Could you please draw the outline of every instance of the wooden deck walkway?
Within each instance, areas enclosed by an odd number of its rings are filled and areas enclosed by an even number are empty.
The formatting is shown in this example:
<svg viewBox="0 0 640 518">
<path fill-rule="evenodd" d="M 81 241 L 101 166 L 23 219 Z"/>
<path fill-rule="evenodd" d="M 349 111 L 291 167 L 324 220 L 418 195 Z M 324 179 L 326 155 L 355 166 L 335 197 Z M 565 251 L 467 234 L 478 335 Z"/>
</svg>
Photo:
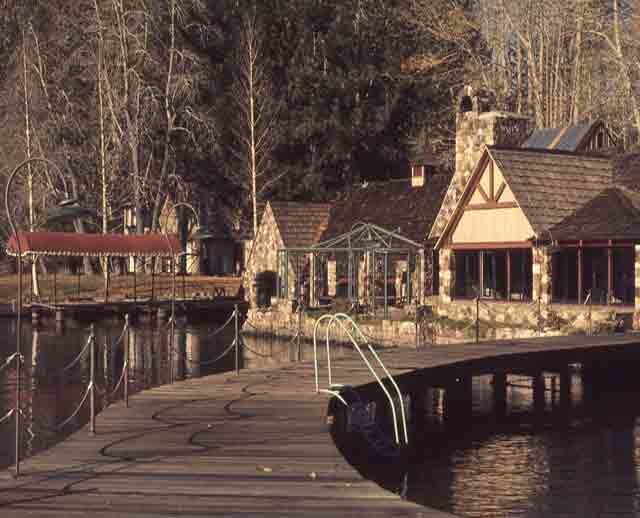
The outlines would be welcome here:
<svg viewBox="0 0 640 518">
<path fill-rule="evenodd" d="M 327 397 L 315 394 L 313 366 L 309 361 L 278 368 L 223 374 L 181 382 L 148 390 L 133 397 L 129 409 L 118 402 L 98 415 L 96 436 L 90 437 L 85 428 L 58 445 L 23 462 L 23 476 L 14 481 L 7 470 L 0 480 L 0 514 L 4 517 L 117 517 L 200 516 L 411 517 L 431 518 L 451 516 L 410 503 L 364 479 L 340 455 L 326 430 Z M 380 354 L 394 374 L 408 373 L 414 369 L 465 361 L 540 351 L 580 351 L 635 346 L 640 337 L 629 335 L 623 337 L 577 338 L 433 347 L 419 351 L 396 349 Z M 353 355 L 333 360 L 334 381 L 362 384 L 372 381 L 360 360 Z"/>
</svg>

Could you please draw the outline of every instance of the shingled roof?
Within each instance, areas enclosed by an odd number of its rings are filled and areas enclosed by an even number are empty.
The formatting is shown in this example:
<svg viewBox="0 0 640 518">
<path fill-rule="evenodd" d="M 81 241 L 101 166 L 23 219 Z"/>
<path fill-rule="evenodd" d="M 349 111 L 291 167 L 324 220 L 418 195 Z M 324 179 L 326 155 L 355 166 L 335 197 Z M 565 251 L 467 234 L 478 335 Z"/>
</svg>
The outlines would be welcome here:
<svg viewBox="0 0 640 518">
<path fill-rule="evenodd" d="M 326 227 L 331 207 L 332 205 L 325 203 L 269 202 L 279 229 L 285 247 L 290 248 L 296 248 L 308 247 L 318 242 L 322 234 Z"/>
<path fill-rule="evenodd" d="M 612 161 L 607 158 L 589 156 L 545 150 L 505 149 L 490 147 L 488 152 L 500 169 L 534 231 L 538 234 L 557 225 L 584 206 L 604 190 L 613 187 L 614 169 Z"/>
<path fill-rule="evenodd" d="M 614 187 L 606 189 L 573 214 L 566 218 L 549 231 L 554 240 L 607 239 L 640 239 L 640 194 L 627 189 Z"/>
<path fill-rule="evenodd" d="M 322 235 L 321 241 L 325 241 L 350 231 L 355 223 L 372 223 L 419 243 L 424 242 L 439 209 L 452 175 L 446 172 L 428 173 L 423 187 L 412 187 L 410 180 L 405 179 L 380 182 L 371 182 L 353 186 L 339 196 L 333 205 L 327 228 Z"/>
</svg>

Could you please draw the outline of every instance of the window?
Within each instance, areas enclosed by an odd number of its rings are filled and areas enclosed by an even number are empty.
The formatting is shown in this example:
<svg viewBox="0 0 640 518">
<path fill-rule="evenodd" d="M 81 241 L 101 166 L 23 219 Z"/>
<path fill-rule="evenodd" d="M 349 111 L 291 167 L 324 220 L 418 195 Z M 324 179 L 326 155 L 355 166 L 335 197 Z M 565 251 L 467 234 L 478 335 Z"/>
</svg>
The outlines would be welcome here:
<svg viewBox="0 0 640 518">
<path fill-rule="evenodd" d="M 465 251 L 455 251 L 455 285 L 454 296 L 462 298 L 472 298 L 478 296 L 489 299 L 502 300 L 530 300 L 532 291 L 532 254 L 531 249 L 501 249 L 497 250 Z"/>
<path fill-rule="evenodd" d="M 412 176 L 420 178 L 424 177 L 424 166 L 412 166 Z"/>
</svg>

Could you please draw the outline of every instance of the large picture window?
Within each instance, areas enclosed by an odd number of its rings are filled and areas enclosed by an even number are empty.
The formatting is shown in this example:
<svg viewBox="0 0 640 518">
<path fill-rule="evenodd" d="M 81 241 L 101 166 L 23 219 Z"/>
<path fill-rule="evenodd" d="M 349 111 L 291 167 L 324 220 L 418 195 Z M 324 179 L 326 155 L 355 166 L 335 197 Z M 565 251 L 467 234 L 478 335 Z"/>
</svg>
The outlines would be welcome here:
<svg viewBox="0 0 640 518">
<path fill-rule="evenodd" d="M 552 300 L 561 303 L 583 303 L 588 300 L 594 304 L 634 304 L 634 249 L 630 247 L 574 247 L 560 249 L 554 253 L 552 259 L 552 271 L 553 287 Z"/>
<path fill-rule="evenodd" d="M 461 298 L 473 298 L 477 296 L 488 299 L 503 300 L 531 300 L 532 286 L 532 254 L 531 249 L 496 249 L 498 250 L 455 251 L 455 296 Z"/>
</svg>

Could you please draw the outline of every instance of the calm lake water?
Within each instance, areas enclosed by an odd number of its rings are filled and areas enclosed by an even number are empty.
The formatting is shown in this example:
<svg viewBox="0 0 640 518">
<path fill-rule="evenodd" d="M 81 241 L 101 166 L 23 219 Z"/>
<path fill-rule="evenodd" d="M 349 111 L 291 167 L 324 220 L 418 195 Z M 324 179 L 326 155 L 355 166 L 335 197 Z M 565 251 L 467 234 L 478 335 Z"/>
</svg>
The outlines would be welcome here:
<svg viewBox="0 0 640 518">
<path fill-rule="evenodd" d="M 545 404 L 535 406 L 530 378 L 514 375 L 507 377 L 506 403 L 496 414 L 492 376 L 478 376 L 473 379 L 471 414 L 445 419 L 443 390 L 429 389 L 426 415 L 414 418 L 415 447 L 410 465 L 400 468 L 395 485 L 386 474 L 372 475 L 384 486 L 405 496 L 409 500 L 463 517 L 493 518 L 502 517 L 577 517 L 590 518 L 640 516 L 640 405 L 637 386 L 620 387 L 591 394 L 584 383 L 578 367 L 571 375 L 570 402 L 560 401 L 559 380 L 552 375 L 545 375 Z"/>
<path fill-rule="evenodd" d="M 89 324 L 69 322 L 63 327 L 56 327 L 54 323 L 48 321 L 44 325 L 35 327 L 29 322 L 23 323 L 21 351 L 24 358 L 21 397 L 23 411 L 22 458 L 32 455 L 58 442 L 87 423 L 89 418 L 89 402 L 83 405 L 77 415 L 63 428 L 57 429 L 76 410 L 86 391 L 89 378 L 89 355 L 85 353 L 71 369 L 64 369 L 78 357 L 89 337 Z M 178 320 L 174 337 L 174 353 L 170 355 L 170 335 L 166 322 L 159 325 L 154 321 L 141 321 L 131 326 L 129 361 L 129 393 L 170 382 L 172 371 L 174 380 L 203 376 L 236 369 L 234 349 L 229 350 L 234 338 L 233 322 L 222 331 L 218 332 L 225 319 L 220 317 L 218 322 L 195 323 Z M 121 376 L 125 350 L 122 335 L 124 320 L 97 321 L 95 331 L 98 347 L 96 366 L 97 405 L 100 409 L 107 401 L 105 395 L 114 390 Z M 244 336 L 245 347 L 240 356 L 240 368 L 245 369 L 259 368 L 312 358 L 312 347 L 302 344 L 299 353 L 296 341 Z M 0 419 L 15 406 L 15 368 L 13 364 L 0 373 Z M 0 425 L 0 470 L 14 463 L 14 419 Z M 0 322 L 0 365 L 15 352 L 15 321 L 3 318 Z M 122 388 L 111 397 L 112 401 L 122 399 Z"/>
</svg>

